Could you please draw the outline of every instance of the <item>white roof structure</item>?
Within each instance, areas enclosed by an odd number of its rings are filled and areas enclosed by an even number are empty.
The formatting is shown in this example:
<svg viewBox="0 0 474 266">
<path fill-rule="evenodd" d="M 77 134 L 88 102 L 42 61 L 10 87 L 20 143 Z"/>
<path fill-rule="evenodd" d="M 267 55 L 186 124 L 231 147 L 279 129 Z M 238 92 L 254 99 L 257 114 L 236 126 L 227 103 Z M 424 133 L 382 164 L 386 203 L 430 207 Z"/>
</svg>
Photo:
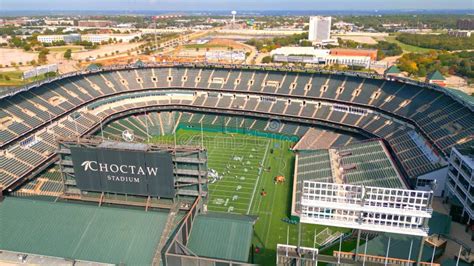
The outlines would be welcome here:
<svg viewBox="0 0 474 266">
<path fill-rule="evenodd" d="M 271 56 L 276 55 L 282 55 L 286 56 L 293 55 L 311 55 L 311 56 L 324 58 L 330 55 L 330 50 L 328 49 L 317 49 L 313 47 L 281 47 L 271 51 Z"/>
<path fill-rule="evenodd" d="M 348 228 L 421 236 L 427 236 L 429 229 L 427 226 L 427 221 L 432 215 L 432 210 L 430 206 L 432 198 L 432 192 L 376 187 L 367 187 L 356 185 L 339 184 L 308 181 L 303 181 L 303 191 L 301 197 L 301 205 L 300 222 L 307 223 Z"/>
</svg>

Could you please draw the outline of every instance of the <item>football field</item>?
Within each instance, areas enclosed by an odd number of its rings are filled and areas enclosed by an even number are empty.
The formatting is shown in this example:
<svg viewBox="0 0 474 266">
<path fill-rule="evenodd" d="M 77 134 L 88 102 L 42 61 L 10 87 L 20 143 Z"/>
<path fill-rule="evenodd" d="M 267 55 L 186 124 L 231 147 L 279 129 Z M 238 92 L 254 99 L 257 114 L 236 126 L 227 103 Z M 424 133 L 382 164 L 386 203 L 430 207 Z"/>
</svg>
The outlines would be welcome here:
<svg viewBox="0 0 474 266">
<path fill-rule="evenodd" d="M 275 265 L 276 244 L 287 244 L 298 245 L 298 225 L 287 223 L 289 216 L 290 218 L 294 153 L 289 149 L 295 142 L 280 136 L 267 137 L 244 134 L 210 132 L 195 130 L 179 129 L 176 135 L 176 144 L 197 145 L 204 145 L 208 152 L 208 169 L 213 172 L 208 188 L 209 192 L 208 205 L 208 211 L 234 213 L 258 216 L 255 228 L 253 245 L 260 248 L 260 252 L 254 256 L 254 262 L 263 265 Z M 302 224 L 301 244 L 308 247 L 317 246 L 327 238 L 333 237 L 347 230 L 335 228 L 328 229 L 324 226 Z M 153 138 L 153 142 L 164 143 L 170 143 L 174 141 L 174 136 L 160 136 Z M 275 183 L 275 176 L 283 176 L 286 180 L 282 183 Z M 315 235 L 318 235 L 315 246 Z"/>
<path fill-rule="evenodd" d="M 270 140 L 243 135 L 228 135 L 214 138 L 213 142 L 207 144 L 208 150 L 208 167 L 216 172 L 218 179 L 209 185 L 209 196 L 208 211 L 214 211 L 231 212 L 243 214 L 249 214 L 257 193 L 257 187 L 263 172 L 265 170 L 263 166 L 270 148 Z"/>
<path fill-rule="evenodd" d="M 186 145 L 204 145 L 208 152 L 208 166 L 209 170 L 214 172 L 216 178 L 210 178 L 209 188 L 208 211 L 225 212 L 243 214 L 251 214 L 251 207 L 257 198 L 256 194 L 260 195 L 261 191 L 257 191 L 258 184 L 264 172 L 269 170 L 263 167 L 267 158 L 272 143 L 271 139 L 249 135 L 225 133 L 205 132 L 201 135 L 200 131 L 180 129 L 177 133 L 177 144 Z M 155 142 L 164 142 L 174 141 L 171 136 L 162 136 L 154 138 Z"/>
</svg>

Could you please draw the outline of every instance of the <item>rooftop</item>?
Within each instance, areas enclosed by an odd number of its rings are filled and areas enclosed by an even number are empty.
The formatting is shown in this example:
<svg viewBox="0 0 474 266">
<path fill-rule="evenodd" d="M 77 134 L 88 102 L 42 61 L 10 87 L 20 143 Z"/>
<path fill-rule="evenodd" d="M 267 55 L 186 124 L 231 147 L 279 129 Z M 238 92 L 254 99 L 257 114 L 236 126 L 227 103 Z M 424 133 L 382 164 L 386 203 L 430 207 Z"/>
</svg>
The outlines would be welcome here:
<svg viewBox="0 0 474 266">
<path fill-rule="evenodd" d="M 144 151 L 147 151 L 149 147 L 147 144 L 143 143 L 134 143 L 122 142 L 105 140 L 100 145 L 99 143 L 98 147 L 105 148 L 121 150 Z"/>
<path fill-rule="evenodd" d="M 7 197 L 0 205 L 0 218 L 2 225 L 0 229 L 1 240 L 0 249 L 9 251 L 96 262 L 119 264 L 125 264 L 150 265 L 167 219 L 167 213 L 155 212 L 146 212 L 142 210 L 123 209 L 57 202 L 37 201 L 12 197 Z"/>
<path fill-rule="evenodd" d="M 460 99 L 473 106 L 474 106 L 474 97 L 460 90 L 456 89 L 449 88 L 445 87 L 446 90 L 450 90 L 448 91 L 452 93 L 451 94 Z"/>
<path fill-rule="evenodd" d="M 445 79 L 443 75 L 437 70 L 433 72 L 428 75 L 427 79 L 430 80 L 442 80 L 444 81 Z"/>
<path fill-rule="evenodd" d="M 199 215 L 195 218 L 189 240 L 188 247 L 198 256 L 215 258 L 235 261 L 248 262 L 253 232 L 253 225 L 255 221 L 253 217 L 238 215 L 210 213 L 203 215 Z"/>
<path fill-rule="evenodd" d="M 399 68 L 395 65 L 392 65 L 392 66 L 388 68 L 385 72 L 385 74 L 400 74 L 401 72 Z"/>
<path fill-rule="evenodd" d="M 386 256 L 389 237 L 390 241 L 389 258 L 408 259 L 409 249 L 413 240 L 412 253 L 411 251 L 413 261 L 417 256 L 420 244 L 420 237 L 397 234 L 390 234 L 386 233 L 375 237 L 367 242 L 367 254 L 384 257 Z M 433 212 L 433 216 L 429 221 L 429 226 L 430 230 L 429 235 L 437 234 L 448 235 L 450 230 L 451 218 L 447 215 L 435 212 Z M 423 250 L 422 261 L 430 261 L 433 251 L 433 247 L 425 243 Z M 359 252 L 366 250 L 365 249 L 365 244 L 359 248 Z"/>
</svg>

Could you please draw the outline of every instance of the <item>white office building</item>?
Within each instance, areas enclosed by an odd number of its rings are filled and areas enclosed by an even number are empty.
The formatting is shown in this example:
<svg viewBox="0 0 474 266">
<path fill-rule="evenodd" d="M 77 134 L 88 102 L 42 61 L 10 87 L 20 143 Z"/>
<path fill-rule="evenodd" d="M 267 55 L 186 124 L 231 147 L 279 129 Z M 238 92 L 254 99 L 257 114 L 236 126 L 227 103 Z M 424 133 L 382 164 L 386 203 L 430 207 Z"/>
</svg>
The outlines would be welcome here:
<svg viewBox="0 0 474 266">
<path fill-rule="evenodd" d="M 297 63 L 315 64 L 324 65 L 335 65 L 335 64 L 351 66 L 358 66 L 366 68 L 370 68 L 372 62 L 370 56 L 352 55 L 354 56 L 344 55 L 338 55 L 333 53 L 328 49 L 319 49 L 312 47 L 283 47 L 272 50 L 270 54 L 272 57 L 274 62 Z"/>
<path fill-rule="evenodd" d="M 110 35 L 106 34 L 89 34 L 87 35 L 82 35 L 82 38 L 81 36 L 82 41 L 87 41 L 93 43 L 98 43 L 107 42 L 111 39 L 112 39 Z"/>
<path fill-rule="evenodd" d="M 64 41 L 64 39 L 65 35 L 39 35 L 37 38 L 38 41 L 42 43 L 51 43 L 55 42 Z"/>
<path fill-rule="evenodd" d="M 330 39 L 331 23 L 331 17 L 312 16 L 314 17 L 310 17 L 309 28 L 309 35 L 308 37 L 309 41 L 316 42 L 322 42 Z"/>
<path fill-rule="evenodd" d="M 109 40 L 127 43 L 131 42 L 133 39 L 140 38 L 141 34 L 137 33 L 138 34 L 94 34 L 82 35 L 82 40 L 84 41 L 88 41 L 93 43 L 97 43 L 108 42 Z"/>
<path fill-rule="evenodd" d="M 60 41 L 64 41 L 67 43 L 72 43 L 78 41 L 86 41 L 94 43 L 98 43 L 107 42 L 111 40 L 127 43 L 137 38 L 141 38 L 141 33 L 137 33 L 133 34 L 94 34 L 82 35 L 78 34 L 60 35 L 39 35 L 37 38 L 39 42 L 44 43 L 51 43 Z"/>
<path fill-rule="evenodd" d="M 448 175 L 446 185 L 448 195 L 451 205 L 451 215 L 454 220 L 459 220 L 464 223 L 470 224 L 474 224 L 474 147 L 473 147 L 463 149 L 457 148 L 452 148 L 449 165 Z"/>
</svg>

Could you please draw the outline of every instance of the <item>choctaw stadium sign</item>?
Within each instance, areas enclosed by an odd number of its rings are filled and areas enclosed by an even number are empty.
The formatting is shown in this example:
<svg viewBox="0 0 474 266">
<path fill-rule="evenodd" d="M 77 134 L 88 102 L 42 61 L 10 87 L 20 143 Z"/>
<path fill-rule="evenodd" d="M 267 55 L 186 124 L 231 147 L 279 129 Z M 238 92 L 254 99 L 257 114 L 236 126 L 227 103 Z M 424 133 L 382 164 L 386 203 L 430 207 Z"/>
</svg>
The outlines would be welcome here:
<svg viewBox="0 0 474 266">
<path fill-rule="evenodd" d="M 109 192 L 135 195 L 156 196 L 168 198 L 173 198 L 175 194 L 174 187 L 173 165 L 172 161 L 171 154 L 164 152 L 125 150 L 119 150 L 107 148 L 97 148 L 71 147 L 71 153 L 77 187 L 82 190 L 87 191 Z"/>
</svg>

